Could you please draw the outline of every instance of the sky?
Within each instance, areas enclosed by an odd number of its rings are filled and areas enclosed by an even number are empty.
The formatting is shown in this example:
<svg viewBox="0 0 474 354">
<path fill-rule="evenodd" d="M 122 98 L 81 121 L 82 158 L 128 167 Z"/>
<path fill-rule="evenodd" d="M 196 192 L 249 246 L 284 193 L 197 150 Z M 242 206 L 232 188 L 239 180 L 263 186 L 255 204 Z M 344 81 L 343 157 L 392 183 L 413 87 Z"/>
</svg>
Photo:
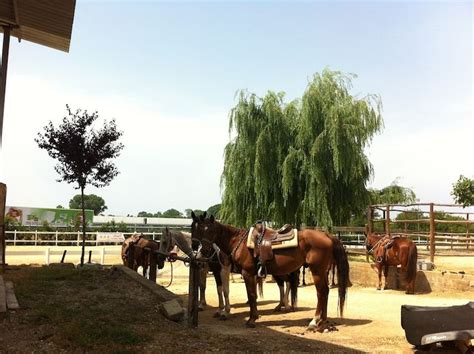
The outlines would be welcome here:
<svg viewBox="0 0 474 354">
<path fill-rule="evenodd" d="M 262 96 L 269 90 L 286 92 L 287 100 L 301 97 L 312 75 L 326 68 L 357 74 L 352 93 L 360 97 L 369 93 L 380 95 L 383 105 L 384 129 L 366 150 L 375 171 L 368 187 L 383 188 L 397 179 L 401 185 L 412 188 L 421 202 L 452 203 L 451 186 L 461 174 L 474 178 L 473 53 L 473 6 L 471 2 L 443 1 L 321 2 L 243 1 L 235 2 L 77 1 L 70 52 L 65 53 L 23 41 L 11 41 L 4 125 L 3 149 L 0 153 L 0 180 L 8 185 L 7 205 L 38 207 L 68 206 L 69 200 L 78 192 L 70 184 L 56 182 L 55 162 L 33 140 L 48 122 L 58 123 L 66 113 L 65 105 L 99 112 L 101 119 L 115 119 L 123 134 L 124 151 L 116 161 L 120 174 L 105 189 L 87 188 L 86 193 L 98 194 L 105 199 L 109 215 L 135 215 L 140 211 L 156 212 L 168 209 L 205 209 L 221 200 L 220 178 L 223 167 L 223 150 L 229 140 L 228 117 L 230 109 L 236 104 L 235 93 L 242 88 Z"/>
</svg>

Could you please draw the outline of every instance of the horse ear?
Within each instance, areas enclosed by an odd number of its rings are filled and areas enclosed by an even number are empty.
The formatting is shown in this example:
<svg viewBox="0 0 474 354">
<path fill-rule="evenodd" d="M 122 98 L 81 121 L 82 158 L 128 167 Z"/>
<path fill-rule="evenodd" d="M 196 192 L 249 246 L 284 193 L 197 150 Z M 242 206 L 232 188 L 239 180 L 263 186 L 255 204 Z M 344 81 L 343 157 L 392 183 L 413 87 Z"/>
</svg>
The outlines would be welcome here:
<svg viewBox="0 0 474 354">
<path fill-rule="evenodd" d="M 194 212 L 193 210 L 191 213 L 191 216 L 194 222 L 198 222 L 199 220 L 195 213 Z"/>
<path fill-rule="evenodd" d="M 213 223 L 214 223 L 215 219 L 213 215 L 211 215 L 210 218 L 210 222 Z"/>
</svg>

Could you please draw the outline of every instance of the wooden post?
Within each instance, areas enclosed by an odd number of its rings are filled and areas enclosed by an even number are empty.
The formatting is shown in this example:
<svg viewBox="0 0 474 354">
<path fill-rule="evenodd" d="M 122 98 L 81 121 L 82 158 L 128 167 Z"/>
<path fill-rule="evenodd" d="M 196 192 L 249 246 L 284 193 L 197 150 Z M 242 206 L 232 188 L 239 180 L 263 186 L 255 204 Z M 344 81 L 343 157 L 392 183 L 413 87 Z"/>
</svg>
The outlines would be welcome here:
<svg viewBox="0 0 474 354">
<path fill-rule="evenodd" d="M 390 205 L 388 205 L 386 206 L 385 219 L 385 232 L 389 237 L 390 235 Z"/>
<path fill-rule="evenodd" d="M 128 254 L 127 265 L 130 269 L 134 270 L 135 251 L 135 245 L 132 243 L 131 243 L 128 250 Z"/>
<path fill-rule="evenodd" d="M 60 263 L 64 263 L 65 258 L 67 253 L 67 250 L 64 250 Z"/>
<path fill-rule="evenodd" d="M 10 26 L 3 26 L 3 36 L 2 59 L 1 67 L 0 86 L 0 150 L 2 147 L 3 125 L 4 117 L 5 98 L 6 90 L 6 86 L 8 63 L 9 53 L 10 37 L 10 33 L 11 29 Z"/>
<path fill-rule="evenodd" d="M 150 262 L 149 267 L 150 265 L 149 276 L 149 280 L 155 283 L 156 283 L 157 269 L 157 253 L 155 253 L 152 249 L 150 252 Z"/>
<path fill-rule="evenodd" d="M 6 198 L 7 188 L 6 184 L 2 183 L 0 183 L 0 262 L 2 269 L 3 272 L 5 272 L 6 263 L 5 256 L 5 249 L 6 245 L 5 238 L 5 227 L 4 223 L 5 211 Z"/>
<path fill-rule="evenodd" d="M 470 224 L 468 222 L 466 225 L 466 235 L 467 241 L 466 239 L 467 248 L 469 251 L 470 241 L 469 228 Z M 466 220 L 469 221 L 469 213 L 467 213 L 466 216 Z"/>
<path fill-rule="evenodd" d="M 434 204 L 430 202 L 430 260 L 433 264 L 434 262 L 435 248 L 435 233 Z"/>
<path fill-rule="evenodd" d="M 188 327 L 196 328 L 198 325 L 198 296 L 199 274 L 199 265 L 195 260 L 191 260 L 189 270 L 190 268 L 189 279 L 188 304 Z"/>
<path fill-rule="evenodd" d="M 383 226 L 383 232 L 384 234 L 388 233 L 386 231 L 386 221 L 385 223 L 386 217 L 386 212 L 384 209 L 382 212 L 382 216 L 384 221 Z"/>
<path fill-rule="evenodd" d="M 369 206 L 367 213 L 368 222 L 367 223 L 367 235 L 372 234 L 373 232 L 373 207 L 371 206 Z"/>
</svg>

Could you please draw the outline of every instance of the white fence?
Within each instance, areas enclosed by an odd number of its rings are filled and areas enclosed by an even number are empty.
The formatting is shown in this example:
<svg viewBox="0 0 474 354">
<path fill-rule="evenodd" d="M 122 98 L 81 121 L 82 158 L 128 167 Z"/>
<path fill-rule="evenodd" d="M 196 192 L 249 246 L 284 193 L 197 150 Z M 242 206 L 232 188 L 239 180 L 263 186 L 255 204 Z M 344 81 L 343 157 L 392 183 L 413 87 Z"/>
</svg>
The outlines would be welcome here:
<svg viewBox="0 0 474 354">
<path fill-rule="evenodd" d="M 82 243 L 82 232 L 63 232 L 57 231 L 53 232 L 31 231 L 7 231 L 5 232 L 6 240 L 5 239 L 6 244 L 15 246 L 20 245 L 52 245 L 56 246 L 63 245 L 73 245 L 80 246 Z M 108 244 L 109 245 L 117 245 L 122 243 L 120 242 L 104 242 L 100 241 L 98 236 L 104 232 L 95 231 L 95 232 L 86 232 L 86 240 L 85 242 L 87 246 L 96 246 Z M 149 232 L 147 233 L 142 233 L 146 238 L 154 240 L 159 240 L 161 236 L 162 232 Z M 133 232 L 127 232 L 125 233 L 121 233 L 125 239 L 133 234 Z"/>
</svg>

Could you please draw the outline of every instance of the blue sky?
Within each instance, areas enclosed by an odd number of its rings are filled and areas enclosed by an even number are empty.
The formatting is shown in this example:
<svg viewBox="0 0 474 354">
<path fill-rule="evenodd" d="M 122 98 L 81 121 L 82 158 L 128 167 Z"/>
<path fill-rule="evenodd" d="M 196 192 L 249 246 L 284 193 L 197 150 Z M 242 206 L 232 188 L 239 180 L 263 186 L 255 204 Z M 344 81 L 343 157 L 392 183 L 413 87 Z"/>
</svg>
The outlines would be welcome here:
<svg viewBox="0 0 474 354">
<path fill-rule="evenodd" d="M 32 138 L 49 120 L 58 121 L 65 113 L 64 104 L 98 111 L 103 118 L 115 118 L 124 132 L 125 151 L 117 161 L 121 174 L 105 189 L 88 191 L 103 195 L 112 214 L 136 214 L 140 209 L 154 212 L 172 207 L 182 210 L 186 208 L 205 208 L 220 201 L 219 179 L 223 164 L 222 151 L 228 140 L 227 130 L 228 112 L 235 102 L 234 94 L 240 88 L 262 95 L 268 90 L 285 91 L 289 100 L 301 96 L 310 77 L 326 68 L 358 74 L 352 93 L 362 96 L 370 92 L 381 95 L 384 108 L 385 129 L 367 150 L 376 171 L 370 185 L 378 188 L 386 186 L 399 176 L 401 184 L 413 188 L 422 201 L 451 202 L 450 188 L 460 174 L 474 176 L 474 119 L 472 113 L 473 89 L 473 8 L 470 2 L 187 2 L 110 2 L 78 1 L 73 29 L 71 51 L 67 54 L 25 42 L 12 41 L 7 93 L 1 175 L 9 186 L 7 205 L 44 206 L 66 205 L 75 192 L 70 185 L 57 183 L 52 160 L 35 146 Z"/>
</svg>

